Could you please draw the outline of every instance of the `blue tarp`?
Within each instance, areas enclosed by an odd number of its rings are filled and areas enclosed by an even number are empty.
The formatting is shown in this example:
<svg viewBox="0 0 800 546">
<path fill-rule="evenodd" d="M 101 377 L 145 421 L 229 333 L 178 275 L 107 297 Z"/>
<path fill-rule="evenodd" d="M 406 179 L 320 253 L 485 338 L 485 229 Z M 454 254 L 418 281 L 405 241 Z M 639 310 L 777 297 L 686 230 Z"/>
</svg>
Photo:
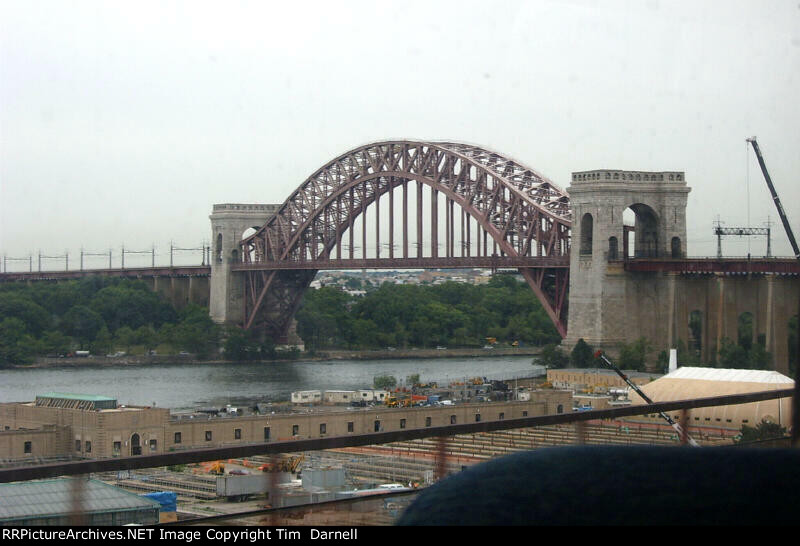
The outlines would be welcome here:
<svg viewBox="0 0 800 546">
<path fill-rule="evenodd" d="M 151 493 L 140 495 L 149 498 L 160 503 L 162 512 L 171 512 L 176 511 L 177 495 L 173 492 L 155 492 Z"/>
</svg>

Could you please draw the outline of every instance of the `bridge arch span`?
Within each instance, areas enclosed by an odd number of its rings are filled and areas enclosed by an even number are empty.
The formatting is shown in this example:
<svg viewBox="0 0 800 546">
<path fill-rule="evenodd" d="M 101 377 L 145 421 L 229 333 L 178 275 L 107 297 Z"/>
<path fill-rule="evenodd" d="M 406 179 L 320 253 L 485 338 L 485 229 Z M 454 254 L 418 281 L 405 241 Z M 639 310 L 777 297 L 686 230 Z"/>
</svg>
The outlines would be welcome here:
<svg viewBox="0 0 800 546">
<path fill-rule="evenodd" d="M 324 165 L 299 186 L 257 232 L 241 241 L 241 263 L 233 269 L 245 271 L 245 328 L 262 328 L 277 341 L 283 339 L 303 294 L 316 272 L 334 264 L 359 268 L 354 251 L 354 221 L 361 217 L 362 235 L 362 259 L 366 258 L 367 231 L 365 219 L 368 209 L 375 210 L 376 252 L 379 259 L 381 245 L 389 246 L 387 267 L 418 267 L 423 257 L 423 223 L 428 227 L 430 250 L 429 267 L 447 267 L 459 258 L 472 258 L 471 244 L 463 244 L 464 233 L 468 242 L 474 221 L 478 238 L 475 258 L 492 258 L 502 267 L 512 257 L 563 336 L 566 331 L 565 302 L 570 231 L 572 220 L 568 195 L 550 180 L 511 159 L 476 146 L 446 142 L 400 141 L 370 143 L 341 155 Z M 417 185 L 414 219 L 417 238 L 415 253 L 409 252 L 408 185 Z M 402 253 L 397 257 L 394 252 L 395 193 L 402 193 Z M 380 198 L 389 195 L 389 214 L 388 244 L 380 239 Z M 439 255 L 439 192 L 444 197 L 445 223 L 444 251 Z M 455 247 L 456 235 L 455 204 L 462 210 L 461 224 L 462 242 L 460 250 Z M 426 217 L 421 188 L 428 187 L 431 197 Z M 343 257 L 343 234 L 349 233 L 348 257 Z"/>
</svg>

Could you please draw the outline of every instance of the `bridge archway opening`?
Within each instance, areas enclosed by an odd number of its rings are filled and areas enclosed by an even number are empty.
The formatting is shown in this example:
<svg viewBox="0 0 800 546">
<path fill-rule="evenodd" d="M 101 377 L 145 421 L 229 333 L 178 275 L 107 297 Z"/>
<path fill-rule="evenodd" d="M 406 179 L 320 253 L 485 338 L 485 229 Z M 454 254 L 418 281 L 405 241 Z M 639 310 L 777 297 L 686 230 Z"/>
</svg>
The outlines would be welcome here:
<svg viewBox="0 0 800 546">
<path fill-rule="evenodd" d="M 258 230 L 260 226 L 253 226 L 244 230 L 239 240 L 245 239 L 255 234 Z M 232 254 L 232 260 L 235 263 L 239 261 L 239 257 L 237 253 L 234 260 L 234 256 Z M 251 259 L 255 259 L 255 255 L 254 252 L 251 252 Z"/>
<path fill-rule="evenodd" d="M 659 243 L 658 239 L 659 227 L 658 216 L 653 208 L 645 204 L 639 203 L 635 203 L 626 208 L 623 212 L 623 222 L 625 226 L 632 227 L 634 232 L 632 237 L 628 237 L 627 255 L 630 257 L 645 258 L 659 257 Z"/>
<path fill-rule="evenodd" d="M 700 358 L 702 353 L 703 343 L 703 313 L 699 310 L 694 310 L 689 314 L 688 331 L 688 339 L 687 350 L 693 357 Z"/>
</svg>

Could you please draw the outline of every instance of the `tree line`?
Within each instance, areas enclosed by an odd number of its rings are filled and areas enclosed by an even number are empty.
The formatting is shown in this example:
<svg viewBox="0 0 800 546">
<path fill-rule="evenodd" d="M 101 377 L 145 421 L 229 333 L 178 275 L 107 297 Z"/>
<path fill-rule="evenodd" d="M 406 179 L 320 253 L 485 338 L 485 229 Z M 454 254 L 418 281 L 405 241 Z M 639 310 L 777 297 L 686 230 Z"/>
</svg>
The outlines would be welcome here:
<svg viewBox="0 0 800 546">
<path fill-rule="evenodd" d="M 222 330 L 210 320 L 207 308 L 194 305 L 178 310 L 147 286 L 144 281 L 94 276 L 68 282 L 27 284 L 9 283 L 0 285 L 0 364 L 26 364 L 36 356 L 60 356 L 79 350 L 87 350 L 94 354 L 105 354 L 114 350 L 136 350 L 148 352 L 160 346 L 175 351 L 188 351 L 201 355 L 209 355 L 219 343 Z"/>
<path fill-rule="evenodd" d="M 495 275 L 484 286 L 449 281 L 437 285 L 385 283 L 361 296 L 352 296 L 338 287 L 324 287 L 308 290 L 297 314 L 297 331 L 309 348 L 317 349 L 334 348 L 355 349 L 425 347 L 479 347 L 487 344 L 487 338 L 495 338 L 498 343 L 519 343 L 539 346 L 560 341 L 559 334 L 529 286 L 510 275 Z"/>
</svg>

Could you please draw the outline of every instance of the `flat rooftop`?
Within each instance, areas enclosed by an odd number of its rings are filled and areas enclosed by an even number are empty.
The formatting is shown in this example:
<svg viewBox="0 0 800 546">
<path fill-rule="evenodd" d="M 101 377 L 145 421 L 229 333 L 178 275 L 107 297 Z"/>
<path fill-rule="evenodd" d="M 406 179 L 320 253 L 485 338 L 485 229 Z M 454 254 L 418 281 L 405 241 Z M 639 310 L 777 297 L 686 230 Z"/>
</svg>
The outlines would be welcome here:
<svg viewBox="0 0 800 546">
<path fill-rule="evenodd" d="M 117 405 L 117 400 L 108 396 L 68 393 L 50 392 L 36 396 L 35 405 L 41 407 L 54 407 L 74 409 L 96 410 L 109 409 L 116 409 Z"/>
</svg>

